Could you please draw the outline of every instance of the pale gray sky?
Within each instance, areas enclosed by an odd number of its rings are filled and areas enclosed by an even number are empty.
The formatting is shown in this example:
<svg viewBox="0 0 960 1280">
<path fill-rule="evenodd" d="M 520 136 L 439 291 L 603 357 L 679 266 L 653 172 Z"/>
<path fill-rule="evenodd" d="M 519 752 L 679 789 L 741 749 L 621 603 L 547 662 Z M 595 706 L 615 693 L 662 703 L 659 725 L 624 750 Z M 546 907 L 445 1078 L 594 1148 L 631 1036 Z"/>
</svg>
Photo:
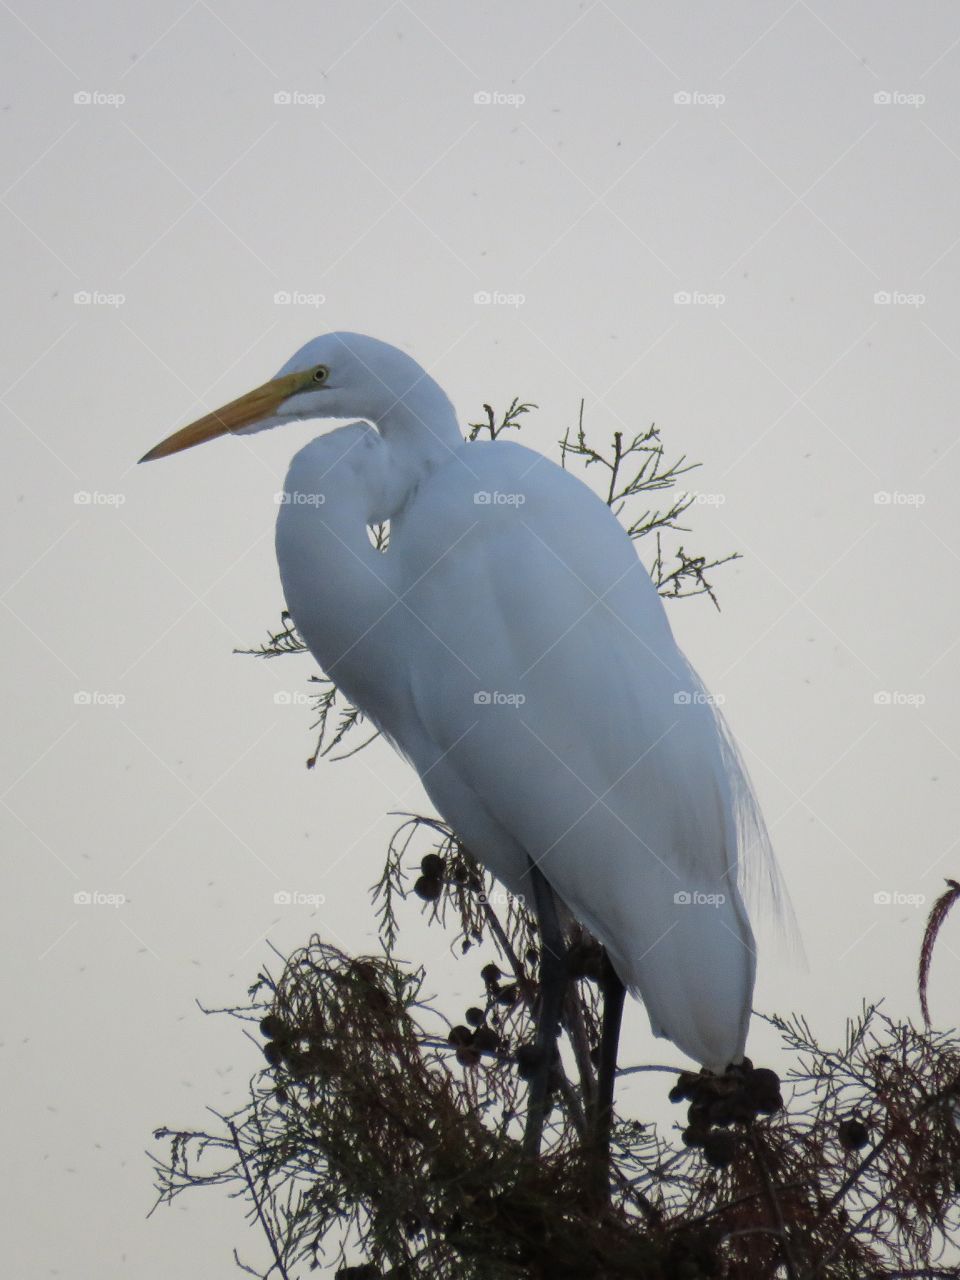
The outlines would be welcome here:
<svg viewBox="0 0 960 1280">
<path fill-rule="evenodd" d="M 865 994 L 915 1016 L 914 972 L 925 909 L 959 867 L 957 376 L 960 357 L 960 15 L 955 6 L 757 0 L 722 6 L 596 3 L 180 3 L 0 5 L 3 63 L 4 425 L 10 449 L 2 558 L 9 716 L 3 751 L 7 984 L 2 1051 L 8 1100 L 5 1262 L 15 1276 L 230 1276 L 237 1212 L 213 1195 L 144 1223 L 151 1188 L 143 1151 L 153 1124 L 202 1122 L 204 1105 L 235 1102 L 258 1057 L 232 1026 L 201 1018 L 194 1005 L 235 1002 L 267 956 L 265 937 L 290 950 L 314 927 L 351 948 L 371 945 L 368 898 L 395 809 L 417 807 L 420 788 L 386 748 L 307 774 L 307 712 L 273 698 L 306 690 L 307 660 L 260 665 L 229 653 L 276 621 L 282 602 L 272 551 L 273 492 L 309 425 L 217 445 L 138 471 L 133 461 L 176 426 L 268 377 L 307 337 L 332 328 L 364 331 L 406 347 L 444 384 L 465 420 L 517 393 L 542 405 L 526 438 L 549 454 L 585 397 L 587 423 L 599 436 L 658 422 L 669 445 L 703 462 L 689 547 L 745 553 L 718 577 L 723 614 L 701 601 L 670 607 L 676 633 L 725 708 L 748 756 L 810 956 L 808 971 L 762 956 L 757 1007 L 802 1010 L 830 1038 Z M 930 998 L 936 1018 L 956 1021 L 960 923 L 941 938 Z M 628 1012 L 627 1055 L 651 1053 L 642 1009 Z M 273 905 L 283 887 L 326 896 L 319 912 Z M 74 904 L 82 892 L 126 896 L 125 905 Z M 750 1043 L 756 1058 L 771 1048 L 761 1029 Z M 471 993 L 473 965 L 452 980 Z"/>
</svg>

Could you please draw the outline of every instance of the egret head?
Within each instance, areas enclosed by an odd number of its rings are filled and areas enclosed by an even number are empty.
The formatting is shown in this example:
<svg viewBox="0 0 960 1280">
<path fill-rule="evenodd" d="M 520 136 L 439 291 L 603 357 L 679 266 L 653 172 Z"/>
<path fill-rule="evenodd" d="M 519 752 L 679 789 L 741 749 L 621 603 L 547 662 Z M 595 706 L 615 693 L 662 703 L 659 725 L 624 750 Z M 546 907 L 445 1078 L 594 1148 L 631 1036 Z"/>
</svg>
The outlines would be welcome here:
<svg viewBox="0 0 960 1280">
<path fill-rule="evenodd" d="M 369 336 L 338 331 L 315 338 L 299 349 L 271 380 L 169 436 L 140 459 L 147 462 L 185 449 L 226 433 L 249 434 L 292 421 L 316 418 L 363 418 L 378 424 L 404 406 L 416 415 L 426 399 L 437 393 L 449 407 L 445 396 L 417 362 L 401 350 Z"/>
</svg>

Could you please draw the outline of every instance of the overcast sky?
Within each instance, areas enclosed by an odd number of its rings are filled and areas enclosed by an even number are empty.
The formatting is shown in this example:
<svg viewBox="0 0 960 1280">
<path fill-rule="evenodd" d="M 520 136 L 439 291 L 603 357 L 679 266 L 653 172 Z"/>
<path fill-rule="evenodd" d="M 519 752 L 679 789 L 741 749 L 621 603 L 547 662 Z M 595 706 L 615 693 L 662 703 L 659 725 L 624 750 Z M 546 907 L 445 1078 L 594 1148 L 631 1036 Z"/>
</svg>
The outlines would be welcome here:
<svg viewBox="0 0 960 1280">
<path fill-rule="evenodd" d="M 179 1273 L 231 1276 L 238 1210 L 212 1195 L 146 1222 L 151 1177 L 143 1152 L 155 1124 L 202 1124 L 205 1106 L 235 1104 L 258 1056 L 232 1025 L 202 1018 L 195 1006 L 238 1002 L 273 944 L 289 951 L 315 929 L 350 949 L 374 945 L 368 897 L 396 811 L 424 804 L 412 773 L 380 743 L 355 761 L 308 771 L 307 659 L 260 664 L 230 652 L 263 636 L 283 607 L 273 554 L 274 491 L 310 424 L 212 446 L 139 471 L 134 460 L 174 428 L 267 378 L 307 338 L 332 328 L 364 331 L 407 348 L 446 388 L 466 423 L 517 394 L 541 405 L 524 435 L 549 455 L 584 398 L 587 426 L 601 438 L 657 422 L 670 449 L 701 461 L 687 549 L 744 556 L 717 575 L 722 614 L 702 599 L 669 606 L 676 634 L 724 706 L 752 769 L 804 936 L 808 969 L 763 952 L 757 1007 L 801 1011 L 830 1039 L 866 995 L 916 1017 L 915 966 L 926 909 L 960 866 L 958 696 L 958 362 L 960 358 L 960 15 L 955 6 L 757 0 L 724 5 L 536 2 L 524 4 L 171 2 L 25 5 L 0 5 L 3 75 L 4 432 L 9 447 L 2 562 L 8 721 L 3 737 L 6 981 L 4 1027 L 9 1275 L 157 1279 Z M 957 1019 L 960 918 L 946 927 L 935 962 L 930 1006 L 945 1025 Z M 625 1056 L 675 1061 L 675 1050 L 650 1043 L 642 1009 L 628 1010 Z M 323 894 L 323 908 L 275 905 L 278 890 Z M 465 1004 L 476 992 L 472 960 L 450 978 Z M 773 1058 L 762 1029 L 749 1042 L 755 1058 Z M 630 1092 L 640 1115 L 654 1108 L 643 1086 Z"/>
</svg>

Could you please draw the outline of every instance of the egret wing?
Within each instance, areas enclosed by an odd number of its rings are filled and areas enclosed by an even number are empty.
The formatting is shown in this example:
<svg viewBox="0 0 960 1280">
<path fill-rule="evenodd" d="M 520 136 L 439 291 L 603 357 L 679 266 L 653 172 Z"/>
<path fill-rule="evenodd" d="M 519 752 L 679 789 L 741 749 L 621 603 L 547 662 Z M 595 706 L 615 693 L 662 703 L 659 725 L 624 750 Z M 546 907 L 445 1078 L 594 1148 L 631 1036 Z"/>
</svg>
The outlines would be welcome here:
<svg viewBox="0 0 960 1280">
<path fill-rule="evenodd" d="M 743 1052 L 756 964 L 753 937 L 737 884 L 739 845 L 738 811 L 750 790 L 703 686 L 675 644 L 658 595 L 629 538 L 603 503 L 579 480 L 519 444 L 468 445 L 434 475 L 394 527 L 394 549 L 406 568 L 404 669 L 419 728 L 404 745 L 444 817 L 469 840 L 468 828 L 477 831 L 475 854 L 496 869 L 505 838 L 539 865 L 567 908 L 606 945 L 622 978 L 645 1002 L 653 1028 L 700 1062 L 720 1069 Z"/>
</svg>

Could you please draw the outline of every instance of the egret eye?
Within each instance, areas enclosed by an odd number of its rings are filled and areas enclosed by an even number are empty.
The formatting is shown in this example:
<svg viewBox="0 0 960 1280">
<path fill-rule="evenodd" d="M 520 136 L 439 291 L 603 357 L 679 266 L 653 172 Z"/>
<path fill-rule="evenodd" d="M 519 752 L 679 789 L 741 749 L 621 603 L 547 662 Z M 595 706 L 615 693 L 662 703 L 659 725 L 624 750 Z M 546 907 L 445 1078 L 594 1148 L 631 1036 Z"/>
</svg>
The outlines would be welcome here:
<svg viewBox="0 0 960 1280">
<path fill-rule="evenodd" d="M 313 382 L 322 383 L 328 378 L 329 371 L 326 367 L 320 366 L 315 371 L 313 375 Z"/>
</svg>

